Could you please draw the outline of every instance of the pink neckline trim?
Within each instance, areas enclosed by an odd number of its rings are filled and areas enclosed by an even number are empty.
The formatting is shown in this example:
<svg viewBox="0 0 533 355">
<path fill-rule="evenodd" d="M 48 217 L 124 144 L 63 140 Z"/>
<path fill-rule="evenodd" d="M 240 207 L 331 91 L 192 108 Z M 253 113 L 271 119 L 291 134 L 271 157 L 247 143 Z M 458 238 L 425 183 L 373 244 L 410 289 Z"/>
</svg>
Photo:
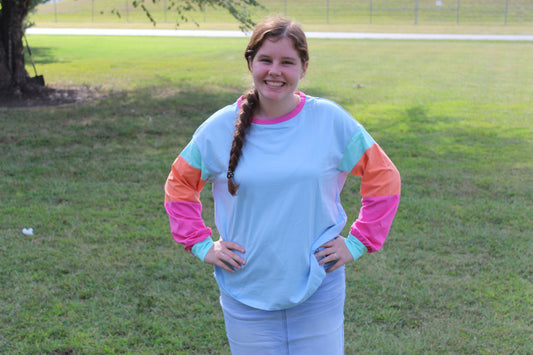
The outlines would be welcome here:
<svg viewBox="0 0 533 355">
<path fill-rule="evenodd" d="M 275 124 L 287 121 L 294 117 L 301 112 L 302 109 L 305 104 L 306 99 L 306 95 L 302 92 L 299 91 L 295 93 L 299 94 L 300 98 L 299 102 L 296 108 L 291 112 L 283 116 L 275 118 L 269 119 L 265 119 L 253 118 L 251 123 L 262 124 Z M 241 96 L 237 102 L 237 103 L 240 108 L 243 97 Z"/>
</svg>

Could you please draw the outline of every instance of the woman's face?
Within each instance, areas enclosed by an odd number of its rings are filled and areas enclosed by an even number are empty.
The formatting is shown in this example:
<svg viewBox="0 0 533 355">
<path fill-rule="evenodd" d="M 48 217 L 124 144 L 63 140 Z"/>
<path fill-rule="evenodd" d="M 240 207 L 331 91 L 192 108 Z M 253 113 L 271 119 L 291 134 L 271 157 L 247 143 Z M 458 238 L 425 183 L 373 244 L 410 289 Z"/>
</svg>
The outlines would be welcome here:
<svg viewBox="0 0 533 355">
<path fill-rule="evenodd" d="M 284 37 L 283 38 L 272 40 L 266 39 L 249 65 L 250 70 L 252 74 L 255 87 L 258 91 L 261 106 L 270 105 L 275 105 L 279 108 L 287 107 L 288 111 L 286 113 L 293 109 L 294 97 L 294 93 L 297 89 L 299 80 L 303 78 L 307 70 L 308 62 L 303 64 L 291 40 Z"/>
</svg>

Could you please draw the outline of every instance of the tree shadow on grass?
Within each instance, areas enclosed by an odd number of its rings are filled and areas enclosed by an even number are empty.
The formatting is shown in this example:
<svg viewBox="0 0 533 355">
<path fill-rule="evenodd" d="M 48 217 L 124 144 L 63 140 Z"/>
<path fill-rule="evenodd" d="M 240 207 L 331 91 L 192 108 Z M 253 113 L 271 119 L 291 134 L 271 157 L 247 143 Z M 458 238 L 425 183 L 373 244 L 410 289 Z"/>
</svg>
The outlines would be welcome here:
<svg viewBox="0 0 533 355">
<path fill-rule="evenodd" d="M 521 175 L 531 174 L 531 167 L 525 164 L 527 158 L 524 152 L 530 150 L 526 128 L 507 127 L 502 125 L 485 122 L 475 122 L 468 117 L 450 116 L 431 113 L 428 107 L 420 105 L 401 110 L 393 120 L 371 123 L 385 128 L 387 132 L 380 141 L 386 146 L 391 148 L 392 153 L 400 167 L 405 166 L 406 175 L 416 174 L 420 178 L 432 179 L 436 184 L 427 193 L 438 194 L 443 190 L 456 196 L 489 196 L 496 192 L 511 196 L 517 194 L 509 188 L 509 184 L 519 184 Z M 517 191 L 524 191 L 521 187 Z"/>
<path fill-rule="evenodd" d="M 34 47 L 30 46 L 30 50 L 32 55 L 33 60 L 36 65 L 57 63 L 57 58 L 53 54 L 53 49 L 49 47 Z M 26 63 L 31 65 L 31 60 L 27 46 L 24 44 L 25 59 Z"/>
</svg>

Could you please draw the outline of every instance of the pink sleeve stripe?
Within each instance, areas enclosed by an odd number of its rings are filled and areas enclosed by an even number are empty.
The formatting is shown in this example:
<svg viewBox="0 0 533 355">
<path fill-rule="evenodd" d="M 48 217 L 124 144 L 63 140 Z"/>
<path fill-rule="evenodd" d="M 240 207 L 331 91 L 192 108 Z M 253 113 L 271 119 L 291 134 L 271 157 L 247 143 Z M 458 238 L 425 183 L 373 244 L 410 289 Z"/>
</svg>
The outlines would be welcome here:
<svg viewBox="0 0 533 355">
<path fill-rule="evenodd" d="M 363 243 L 367 248 L 369 253 L 377 251 L 382 247 L 389 232 L 400 201 L 400 195 L 391 195 L 393 196 L 367 197 L 362 199 L 362 206 L 357 220 L 352 224 L 350 233 Z"/>
<path fill-rule="evenodd" d="M 199 203 L 183 201 L 173 201 L 165 203 L 165 208 L 169 216 L 170 227 L 172 235 L 177 242 L 184 245 L 186 250 L 190 251 L 195 244 L 204 240 L 208 237 L 212 235 L 211 229 L 205 226 L 204 222 L 201 216 L 202 209 L 202 205 Z"/>
</svg>

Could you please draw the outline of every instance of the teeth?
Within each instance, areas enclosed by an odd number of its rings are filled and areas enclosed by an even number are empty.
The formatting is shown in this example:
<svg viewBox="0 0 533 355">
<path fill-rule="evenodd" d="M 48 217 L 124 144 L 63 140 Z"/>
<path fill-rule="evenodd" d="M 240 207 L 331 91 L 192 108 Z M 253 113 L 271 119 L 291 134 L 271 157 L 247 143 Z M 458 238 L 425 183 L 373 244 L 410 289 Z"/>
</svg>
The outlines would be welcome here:
<svg viewBox="0 0 533 355">
<path fill-rule="evenodd" d="M 278 82 L 266 81 L 266 84 L 270 86 L 280 87 L 283 86 L 284 83 L 282 82 Z"/>
</svg>

